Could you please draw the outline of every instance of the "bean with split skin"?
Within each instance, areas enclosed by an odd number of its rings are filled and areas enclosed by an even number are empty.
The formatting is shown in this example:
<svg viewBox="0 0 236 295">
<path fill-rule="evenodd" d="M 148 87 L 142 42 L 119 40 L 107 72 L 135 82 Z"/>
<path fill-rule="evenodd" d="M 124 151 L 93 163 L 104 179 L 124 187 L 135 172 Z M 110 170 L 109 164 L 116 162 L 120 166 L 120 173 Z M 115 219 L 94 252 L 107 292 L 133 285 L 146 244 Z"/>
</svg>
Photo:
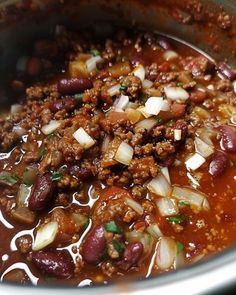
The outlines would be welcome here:
<svg viewBox="0 0 236 295">
<path fill-rule="evenodd" d="M 67 251 L 57 251 L 43 250 L 41 251 L 32 253 L 32 260 L 36 267 L 43 271 L 44 273 L 60 278 L 68 278 L 73 276 L 74 272 L 74 264 L 70 255 Z"/>
<path fill-rule="evenodd" d="M 128 245 L 124 251 L 123 256 L 121 260 L 117 262 L 117 266 L 121 269 L 123 270 L 127 270 L 135 264 L 137 264 L 143 253 L 144 247 L 143 249 L 143 244 L 140 242 L 129 243 Z"/>
<path fill-rule="evenodd" d="M 236 152 L 236 132 L 229 126 L 224 125 L 226 126 L 221 126 L 220 129 L 221 134 L 222 138 L 222 146 L 224 149 L 225 150 L 229 152 Z"/>
<path fill-rule="evenodd" d="M 214 177 L 222 175 L 227 167 L 228 163 L 228 159 L 226 155 L 220 152 L 218 152 L 214 154 L 211 161 L 209 165 L 209 173 Z"/>
<path fill-rule="evenodd" d="M 82 253 L 83 258 L 87 263 L 92 264 L 97 264 L 102 261 L 104 251 L 106 246 L 105 231 L 103 225 L 99 225 L 94 228 L 88 236 L 85 241 L 83 246 Z"/>
<path fill-rule="evenodd" d="M 55 188 L 55 184 L 52 180 L 50 172 L 45 174 L 41 176 L 38 176 L 33 186 L 31 193 L 29 197 L 28 206 L 30 210 L 35 211 L 41 211 L 45 209 L 48 205 L 51 200 L 52 199 Z"/>
<path fill-rule="evenodd" d="M 219 73 L 223 75 L 223 76 L 231 81 L 233 81 L 236 77 L 236 71 L 233 70 L 230 66 L 223 62 L 218 65 L 218 69 Z"/>
<path fill-rule="evenodd" d="M 53 112 L 57 112 L 64 109 L 67 111 L 73 111 L 76 107 L 78 105 L 78 101 L 75 98 L 71 97 L 66 97 L 60 100 L 57 100 L 53 101 L 50 105 L 50 110 Z"/>
<path fill-rule="evenodd" d="M 57 88 L 59 93 L 62 94 L 67 95 L 65 94 L 70 95 L 83 92 L 84 91 L 93 87 L 93 85 L 91 81 L 89 79 L 85 78 L 72 78 L 70 79 L 62 79 L 58 81 Z"/>
</svg>

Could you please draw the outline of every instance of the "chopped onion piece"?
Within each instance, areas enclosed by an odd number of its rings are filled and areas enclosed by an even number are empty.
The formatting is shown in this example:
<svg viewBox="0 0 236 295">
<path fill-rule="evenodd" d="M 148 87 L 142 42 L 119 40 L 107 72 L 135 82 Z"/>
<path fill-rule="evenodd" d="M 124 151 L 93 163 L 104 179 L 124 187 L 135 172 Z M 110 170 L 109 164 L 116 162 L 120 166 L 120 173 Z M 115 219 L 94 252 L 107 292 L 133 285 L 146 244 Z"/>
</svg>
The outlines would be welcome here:
<svg viewBox="0 0 236 295">
<path fill-rule="evenodd" d="M 96 143 L 94 139 L 81 127 L 75 132 L 74 132 L 73 136 L 79 143 L 84 149 L 87 149 L 94 145 Z"/>
<path fill-rule="evenodd" d="M 105 136 L 102 143 L 101 149 L 102 153 L 105 153 L 107 151 L 109 144 L 111 140 L 111 137 L 109 135 L 105 135 Z"/>
<path fill-rule="evenodd" d="M 144 65 L 139 64 L 133 71 L 132 74 L 137 77 L 142 81 L 144 81 L 145 77 L 145 70 L 143 66 Z"/>
<path fill-rule="evenodd" d="M 152 116 L 152 115 L 146 112 L 146 108 L 144 107 L 139 107 L 137 110 L 146 118 L 148 118 Z"/>
<path fill-rule="evenodd" d="M 113 96 L 119 93 L 120 91 L 120 84 L 117 84 L 113 86 L 107 90 L 108 94 L 111 96 Z"/>
<path fill-rule="evenodd" d="M 161 111 L 169 111 L 170 110 L 170 106 L 169 102 L 165 99 L 166 100 L 163 100 L 162 104 Z"/>
<path fill-rule="evenodd" d="M 88 72 L 91 72 L 97 69 L 96 68 L 97 63 L 103 61 L 102 57 L 100 56 L 95 56 L 90 58 L 86 61 L 86 65 Z"/>
<path fill-rule="evenodd" d="M 195 145 L 195 149 L 197 153 L 201 155 L 202 157 L 206 158 L 213 154 L 214 152 L 214 148 L 210 145 L 209 145 L 199 138 L 197 137 L 195 137 L 195 142 L 194 140 Z"/>
<path fill-rule="evenodd" d="M 170 178 L 168 167 L 162 167 L 161 170 L 161 172 L 165 177 L 169 183 L 171 183 Z"/>
<path fill-rule="evenodd" d="M 189 98 L 189 95 L 187 91 L 180 87 L 166 87 L 165 86 L 164 91 L 167 97 L 168 98 L 174 101 L 176 100 L 180 100 L 185 101 Z"/>
<path fill-rule="evenodd" d="M 149 131 L 154 128 L 157 123 L 158 122 L 154 119 L 150 118 L 149 119 L 145 119 L 137 123 L 134 128 L 134 131 L 137 132 L 142 129 L 147 129 L 145 130 Z"/>
<path fill-rule="evenodd" d="M 52 120 L 48 123 L 50 124 L 44 125 L 41 129 L 41 131 L 46 135 L 48 135 L 52 133 L 57 129 L 60 127 L 61 123 L 59 121 L 55 120 Z"/>
<path fill-rule="evenodd" d="M 122 110 L 126 110 L 125 109 L 127 106 L 129 102 L 129 97 L 124 95 L 121 95 L 114 104 L 116 111 Z"/>
<path fill-rule="evenodd" d="M 144 78 L 142 85 L 144 89 L 147 89 L 152 87 L 153 83 L 152 81 L 145 79 Z"/>
<path fill-rule="evenodd" d="M 159 268 L 163 270 L 169 269 L 174 263 L 175 260 L 177 255 L 177 247 L 176 242 L 172 239 L 168 237 L 162 237 L 158 245 L 157 250 L 156 263 Z"/>
<path fill-rule="evenodd" d="M 162 237 L 163 235 L 159 227 L 156 223 L 154 223 L 150 225 L 147 227 L 147 232 L 151 235 L 156 238 Z"/>
<path fill-rule="evenodd" d="M 162 107 L 163 97 L 152 97 L 148 98 L 148 99 L 145 104 L 144 112 L 145 112 L 150 115 L 158 115 L 161 110 Z"/>
<path fill-rule="evenodd" d="M 134 150 L 133 149 L 130 145 L 122 141 L 118 148 L 115 155 L 114 159 L 119 162 L 125 165 L 129 165 L 133 157 Z"/>
<path fill-rule="evenodd" d="M 207 86 L 207 89 L 211 91 L 214 91 L 215 89 L 214 85 L 212 84 L 211 84 Z"/>
<path fill-rule="evenodd" d="M 206 196 L 204 194 L 197 192 L 199 191 L 193 191 L 192 189 L 177 187 L 179 186 L 175 186 L 173 187 L 172 196 L 175 198 L 179 200 L 187 201 L 189 204 L 195 207 L 199 210 L 206 210 L 206 211 L 210 209 L 209 203 Z"/>
<path fill-rule="evenodd" d="M 147 184 L 147 188 L 152 192 L 160 196 L 167 197 L 171 194 L 171 187 L 168 181 L 165 176 L 163 176 L 160 172 L 159 175 L 155 178 L 154 178 Z"/>
<path fill-rule="evenodd" d="M 138 110 L 130 108 L 126 108 L 125 111 L 125 112 L 127 115 L 127 116 L 131 123 L 135 124 L 136 123 L 139 121 L 142 115 L 141 114 Z"/>
<path fill-rule="evenodd" d="M 205 158 L 200 155 L 201 154 L 196 153 L 188 159 L 185 163 L 187 169 L 190 170 L 194 171 L 196 170 L 206 162 Z"/>
<path fill-rule="evenodd" d="M 18 104 L 14 104 L 12 105 L 11 106 L 11 114 L 15 114 L 23 110 L 23 105 Z"/>
<path fill-rule="evenodd" d="M 172 50 L 168 50 L 164 52 L 163 57 L 166 61 L 168 61 L 178 58 L 178 54 L 174 51 Z"/>
<path fill-rule="evenodd" d="M 156 201 L 156 204 L 161 215 L 162 216 L 170 216 L 177 215 L 179 212 L 179 210 L 175 200 L 168 198 L 161 198 Z"/>
<path fill-rule="evenodd" d="M 32 246 L 33 251 L 38 251 L 44 248 L 49 245 L 54 241 L 57 234 L 58 230 L 59 227 L 57 222 L 53 221 L 41 226 L 37 231 L 33 246 L 33 248 Z"/>
<path fill-rule="evenodd" d="M 12 130 L 13 132 L 20 136 L 22 136 L 26 134 L 27 132 L 27 130 L 19 125 L 15 125 Z"/>
<path fill-rule="evenodd" d="M 23 184 L 22 183 L 19 187 L 17 194 L 17 199 L 16 197 L 17 203 L 17 205 L 20 206 L 25 206 L 26 200 L 30 194 L 31 190 L 27 185 Z"/>
<path fill-rule="evenodd" d="M 130 198 L 126 197 L 125 199 L 125 203 L 130 207 L 136 212 L 140 215 L 142 215 L 144 211 L 143 207 L 137 202 L 134 200 Z"/>
<path fill-rule="evenodd" d="M 176 141 L 180 141 L 181 139 L 182 132 L 181 129 L 174 129 L 174 138 Z"/>
</svg>

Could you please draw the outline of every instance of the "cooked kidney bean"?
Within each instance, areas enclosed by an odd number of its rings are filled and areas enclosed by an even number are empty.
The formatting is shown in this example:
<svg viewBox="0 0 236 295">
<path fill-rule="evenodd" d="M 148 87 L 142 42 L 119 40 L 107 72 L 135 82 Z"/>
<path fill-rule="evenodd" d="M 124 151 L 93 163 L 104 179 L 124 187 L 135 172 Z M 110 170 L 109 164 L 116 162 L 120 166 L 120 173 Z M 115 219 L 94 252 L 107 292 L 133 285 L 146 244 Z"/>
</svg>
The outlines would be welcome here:
<svg viewBox="0 0 236 295">
<path fill-rule="evenodd" d="M 184 104 L 182 104 L 175 102 L 171 105 L 171 111 L 170 109 L 171 115 L 171 117 L 174 118 L 178 118 L 184 116 L 185 112 L 185 109 L 186 105 Z"/>
<path fill-rule="evenodd" d="M 72 78 L 70 79 L 63 79 L 59 80 L 57 85 L 58 91 L 59 93 L 64 94 L 73 94 L 80 93 L 84 91 L 93 87 L 93 85 L 91 81 L 89 79 L 85 78 Z"/>
<path fill-rule="evenodd" d="M 75 176 L 82 180 L 87 178 L 93 176 L 93 174 L 92 170 L 86 167 L 82 167 L 78 165 L 74 165 L 70 167 L 70 174 L 73 176 Z"/>
<path fill-rule="evenodd" d="M 228 159 L 225 154 L 221 153 L 222 152 L 218 152 L 214 154 L 211 161 L 209 165 L 209 173 L 213 176 L 218 176 L 222 174 L 227 167 L 228 161 Z"/>
<path fill-rule="evenodd" d="M 236 132 L 229 126 L 221 126 L 220 129 L 222 137 L 222 145 L 225 150 L 229 152 L 236 152 Z"/>
<path fill-rule="evenodd" d="M 191 93 L 190 98 L 190 100 L 196 103 L 200 103 L 204 101 L 207 97 L 207 93 L 204 91 L 199 90 L 195 90 L 195 91 Z"/>
<path fill-rule="evenodd" d="M 47 250 L 49 251 L 43 250 L 45 251 L 33 252 L 32 256 L 32 260 L 37 267 L 44 272 L 50 275 L 60 278 L 67 278 L 73 276 L 74 270 L 74 264 L 69 253 L 66 251 L 53 251 Z"/>
<path fill-rule="evenodd" d="M 232 81 L 236 78 L 236 72 L 232 70 L 232 68 L 228 65 L 225 63 L 223 62 L 219 64 L 218 67 L 218 71 L 226 78 Z"/>
<path fill-rule="evenodd" d="M 35 183 L 34 183 L 32 191 L 30 195 L 28 205 L 30 210 L 35 211 L 40 211 L 45 209 L 52 198 L 55 189 L 55 185 L 53 181 L 52 180 L 51 175 L 52 174 L 48 173 L 42 176 L 38 176 Z"/>
<path fill-rule="evenodd" d="M 143 253 L 143 244 L 140 242 L 134 242 L 136 243 L 132 243 L 128 244 L 128 245 L 124 251 L 123 256 L 121 260 L 117 262 L 117 265 L 123 270 L 127 270 L 132 266 L 138 262 Z"/>
<path fill-rule="evenodd" d="M 98 226 L 96 226 L 88 236 L 85 241 L 82 251 L 82 255 L 84 259 L 87 263 L 93 264 L 97 264 L 102 260 L 102 256 L 106 246 L 106 242 L 105 235 L 104 236 L 105 231 L 102 224 Z"/>
<path fill-rule="evenodd" d="M 78 104 L 78 102 L 75 98 L 71 97 L 66 97 L 60 100 L 57 100 L 53 101 L 50 105 L 50 110 L 54 112 L 61 111 L 59 110 L 65 109 L 67 111 L 71 111 L 75 109 Z"/>
<path fill-rule="evenodd" d="M 173 130 L 178 129 L 176 130 L 181 130 L 181 139 L 183 140 L 186 136 L 187 135 L 188 127 L 186 123 L 186 122 L 180 120 L 176 122 L 172 127 Z"/>
</svg>

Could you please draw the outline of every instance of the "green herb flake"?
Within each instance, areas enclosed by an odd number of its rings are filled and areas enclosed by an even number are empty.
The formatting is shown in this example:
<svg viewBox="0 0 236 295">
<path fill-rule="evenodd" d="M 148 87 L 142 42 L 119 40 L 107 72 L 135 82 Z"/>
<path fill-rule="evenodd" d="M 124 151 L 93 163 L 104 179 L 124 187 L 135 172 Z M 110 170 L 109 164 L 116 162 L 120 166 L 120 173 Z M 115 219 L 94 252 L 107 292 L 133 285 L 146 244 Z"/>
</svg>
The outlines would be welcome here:
<svg viewBox="0 0 236 295">
<path fill-rule="evenodd" d="M 42 145 L 39 149 L 39 155 L 40 157 L 44 157 L 47 153 L 47 152 L 46 148 Z"/>
<path fill-rule="evenodd" d="M 50 141 L 53 137 L 54 139 L 55 134 L 53 133 L 52 133 L 47 136 Z"/>
<path fill-rule="evenodd" d="M 148 99 L 148 95 L 147 95 L 143 93 L 143 95 L 142 93 L 139 99 L 140 102 L 144 105 Z"/>
<path fill-rule="evenodd" d="M 0 182 L 7 185 L 12 186 L 16 184 L 19 180 L 19 178 L 15 175 L 8 173 L 2 172 L 2 174 L 0 176 Z"/>
<path fill-rule="evenodd" d="M 162 121 L 163 120 L 159 117 L 155 117 L 155 121 L 156 119 L 157 123 L 161 123 Z"/>
<path fill-rule="evenodd" d="M 190 203 L 189 202 L 184 200 L 180 200 L 179 203 L 180 206 L 190 206 Z"/>
<path fill-rule="evenodd" d="M 84 93 L 77 93 L 79 94 L 75 94 L 74 97 L 75 99 L 82 102 L 82 100 Z"/>
<path fill-rule="evenodd" d="M 52 173 L 52 180 L 55 181 L 60 181 L 62 177 L 62 174 L 60 172 L 56 171 Z"/>
<path fill-rule="evenodd" d="M 110 221 L 110 222 L 105 224 L 104 227 L 107 232 L 118 233 L 119 235 L 122 231 L 121 230 L 114 221 Z"/>
<path fill-rule="evenodd" d="M 181 242 L 177 242 L 177 252 L 178 254 L 182 252 L 184 248 L 183 244 Z"/>
<path fill-rule="evenodd" d="M 119 89 L 121 91 L 125 91 L 129 88 L 125 85 L 121 85 Z"/>
<path fill-rule="evenodd" d="M 101 56 L 101 54 L 98 50 L 94 49 L 93 48 L 90 52 L 94 57 L 97 56 Z"/>
<path fill-rule="evenodd" d="M 183 85 L 183 83 L 181 82 L 177 82 L 176 85 L 178 87 L 182 87 Z"/>
<path fill-rule="evenodd" d="M 168 221 L 175 224 L 179 224 L 183 223 L 186 219 L 187 218 L 183 215 L 179 215 L 175 216 L 172 216 L 167 218 Z"/>
<path fill-rule="evenodd" d="M 113 240 L 112 243 L 113 246 L 116 251 L 120 254 L 123 252 L 125 247 L 124 244 L 116 240 Z"/>
</svg>

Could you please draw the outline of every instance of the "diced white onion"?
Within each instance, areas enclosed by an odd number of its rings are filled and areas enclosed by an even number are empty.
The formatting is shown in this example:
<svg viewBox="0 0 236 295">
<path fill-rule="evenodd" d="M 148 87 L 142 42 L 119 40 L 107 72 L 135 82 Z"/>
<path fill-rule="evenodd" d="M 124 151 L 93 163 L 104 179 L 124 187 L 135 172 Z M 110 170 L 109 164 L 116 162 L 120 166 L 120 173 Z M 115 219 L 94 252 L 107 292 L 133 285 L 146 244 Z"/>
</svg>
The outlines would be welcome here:
<svg viewBox="0 0 236 295">
<path fill-rule="evenodd" d="M 146 112 L 146 109 L 143 105 L 141 108 L 140 106 L 137 110 L 146 118 L 150 118 L 152 115 Z"/>
<path fill-rule="evenodd" d="M 122 110 L 126 110 L 125 109 L 127 106 L 129 102 L 129 97 L 124 95 L 121 95 L 114 104 L 116 111 Z"/>
<path fill-rule="evenodd" d="M 176 201 L 172 199 L 168 198 L 161 198 L 156 201 L 156 204 L 161 215 L 162 216 L 171 216 L 176 215 L 180 212 L 179 211 Z"/>
<path fill-rule="evenodd" d="M 128 144 L 122 141 L 118 148 L 115 155 L 114 159 L 119 162 L 125 165 L 129 165 L 133 157 L 134 151 L 132 147 Z"/>
<path fill-rule="evenodd" d="M 165 86 L 164 91 L 167 97 L 168 98 L 174 101 L 179 100 L 186 101 L 189 97 L 189 95 L 187 91 L 180 87 L 166 87 Z"/>
<path fill-rule="evenodd" d="M 173 265 L 177 255 L 177 247 L 176 242 L 172 239 L 168 237 L 162 237 L 158 245 L 157 250 L 156 263 L 158 267 L 162 270 L 170 269 L 169 268 Z"/>
<path fill-rule="evenodd" d="M 119 93 L 120 91 L 120 84 L 117 84 L 113 86 L 107 90 L 108 94 L 111 96 L 113 96 Z"/>
<path fill-rule="evenodd" d="M 174 138 L 176 141 L 180 141 L 181 139 L 182 132 L 181 129 L 174 129 Z"/>
<path fill-rule="evenodd" d="M 212 84 L 211 84 L 207 86 L 207 89 L 211 91 L 214 91 L 215 89 L 214 85 Z"/>
<path fill-rule="evenodd" d="M 144 78 L 142 85 L 144 89 L 147 89 L 152 87 L 153 83 L 152 81 L 145 79 Z"/>
<path fill-rule="evenodd" d="M 179 200 L 187 201 L 189 204 L 195 207 L 199 210 L 209 210 L 210 208 L 209 203 L 206 196 L 203 194 L 188 188 L 184 188 L 176 186 L 173 187 L 172 196 L 175 198 Z"/>
<path fill-rule="evenodd" d="M 87 149 L 94 145 L 97 142 L 81 127 L 75 132 L 74 132 L 73 136 L 84 149 Z"/>
<path fill-rule="evenodd" d="M 52 133 L 57 129 L 60 127 L 61 123 L 59 121 L 55 120 L 52 120 L 48 123 L 50 124 L 44 125 L 41 129 L 41 131 L 46 135 L 48 135 Z"/>
<path fill-rule="evenodd" d="M 132 74 L 137 77 L 142 81 L 144 81 L 145 77 L 145 70 L 143 66 L 144 65 L 139 64 L 133 71 Z"/>
<path fill-rule="evenodd" d="M 160 229 L 158 225 L 155 223 L 152 224 L 147 227 L 147 232 L 151 235 L 156 238 L 162 237 L 163 235 L 163 234 Z"/>
<path fill-rule="evenodd" d="M 171 183 L 170 178 L 168 167 L 162 167 L 161 170 L 161 172 L 165 177 L 169 183 Z"/>
<path fill-rule="evenodd" d="M 96 68 L 97 63 L 103 61 L 102 57 L 100 56 L 95 56 L 90 58 L 86 61 L 86 65 L 88 72 L 91 72 L 97 69 Z"/>
<path fill-rule="evenodd" d="M 111 140 L 111 137 L 109 135 L 105 135 L 105 136 L 102 143 L 101 149 L 102 153 L 105 153 L 107 151 L 109 144 Z"/>
<path fill-rule="evenodd" d="M 166 100 L 163 100 L 162 104 L 161 111 L 169 111 L 170 110 L 170 106 L 169 102 L 165 99 Z"/>
<path fill-rule="evenodd" d="M 58 230 L 59 227 L 57 222 L 53 221 L 41 226 L 37 231 L 33 246 L 33 248 L 32 246 L 33 251 L 38 251 L 44 248 L 49 245 L 54 241 L 57 234 Z"/>
<path fill-rule="evenodd" d="M 197 153 L 201 155 L 202 157 L 206 158 L 213 154 L 214 153 L 214 149 L 213 146 L 209 145 L 199 138 L 197 137 L 195 137 L 195 142 L 194 140 L 195 145 L 195 149 Z"/>
<path fill-rule="evenodd" d="M 163 57 L 166 61 L 168 61 L 178 58 L 178 54 L 174 51 L 172 50 L 168 50 L 164 52 Z"/>
<path fill-rule="evenodd" d="M 23 105 L 18 104 L 15 104 L 11 105 L 11 114 L 14 114 L 19 112 L 23 110 Z"/>
<path fill-rule="evenodd" d="M 168 102 L 163 100 L 163 97 L 149 97 L 145 104 L 144 112 L 151 115 L 158 115 L 160 111 L 169 111 L 169 107 L 170 109 Z"/>
<path fill-rule="evenodd" d="M 138 110 L 130 108 L 126 108 L 125 111 L 125 112 L 127 115 L 127 116 L 131 123 L 135 124 L 136 123 L 139 121 L 142 115 L 141 114 Z"/>
<path fill-rule="evenodd" d="M 206 160 L 205 159 L 205 158 L 200 155 L 201 154 L 196 153 L 188 159 L 185 163 L 187 169 L 190 170 L 194 171 L 196 170 L 204 164 Z"/>
<path fill-rule="evenodd" d="M 145 119 L 137 123 L 134 128 L 134 131 L 137 132 L 142 129 L 147 129 L 145 130 L 149 131 L 153 128 L 154 128 L 157 123 L 158 122 L 154 119 L 150 118 L 149 119 Z"/>
<path fill-rule="evenodd" d="M 204 142 L 211 146 L 213 146 L 213 143 L 211 139 L 212 138 L 216 137 L 217 133 L 216 131 L 210 128 L 204 127 L 202 128 L 198 128 L 196 132 L 196 135 L 201 138 Z"/>
<path fill-rule="evenodd" d="M 16 66 L 16 70 L 22 72 L 26 72 L 27 65 L 29 60 L 29 57 L 27 56 L 24 56 L 20 57 L 17 61 Z"/>
<path fill-rule="evenodd" d="M 24 206 L 26 202 L 26 200 L 30 194 L 31 190 L 27 185 L 23 184 L 22 183 L 19 187 L 17 194 L 17 205 L 20 206 Z"/>
<path fill-rule="evenodd" d="M 160 173 L 159 174 L 156 178 L 154 178 L 147 184 L 147 188 L 152 192 L 160 196 L 167 197 L 171 194 L 171 187 L 167 179 Z"/>
<path fill-rule="evenodd" d="M 27 132 L 27 130 L 19 125 L 15 125 L 12 130 L 13 132 L 20 136 L 22 136 L 26 134 Z"/>
<path fill-rule="evenodd" d="M 137 202 L 130 198 L 126 197 L 125 199 L 125 203 L 130 207 L 136 212 L 140 215 L 142 215 L 144 211 L 143 207 Z"/>
</svg>

